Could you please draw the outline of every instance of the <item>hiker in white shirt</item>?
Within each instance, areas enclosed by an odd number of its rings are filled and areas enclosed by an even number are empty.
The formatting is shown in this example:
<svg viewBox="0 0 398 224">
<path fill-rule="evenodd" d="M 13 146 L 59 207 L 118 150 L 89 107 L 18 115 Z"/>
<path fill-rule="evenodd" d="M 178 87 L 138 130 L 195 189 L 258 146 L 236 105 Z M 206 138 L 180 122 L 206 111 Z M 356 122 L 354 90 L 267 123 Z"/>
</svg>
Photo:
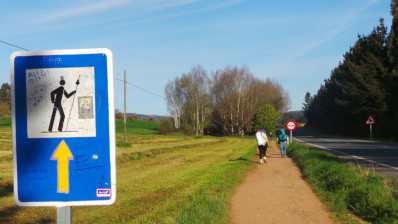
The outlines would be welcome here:
<svg viewBox="0 0 398 224">
<path fill-rule="evenodd" d="M 260 131 L 259 129 L 255 135 L 257 140 L 259 152 L 260 159 L 260 163 L 261 165 L 264 159 L 264 163 L 266 163 L 266 153 L 268 145 L 268 139 L 266 133 L 265 134 L 264 130 L 260 129 Z"/>
</svg>

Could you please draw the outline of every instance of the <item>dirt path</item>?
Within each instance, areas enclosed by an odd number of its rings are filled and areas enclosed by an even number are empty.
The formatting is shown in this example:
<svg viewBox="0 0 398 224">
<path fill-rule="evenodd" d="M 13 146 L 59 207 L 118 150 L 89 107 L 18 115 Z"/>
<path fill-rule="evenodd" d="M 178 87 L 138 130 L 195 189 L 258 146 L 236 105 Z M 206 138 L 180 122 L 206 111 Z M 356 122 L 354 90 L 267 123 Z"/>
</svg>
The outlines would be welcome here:
<svg viewBox="0 0 398 224">
<path fill-rule="evenodd" d="M 238 187 L 231 200 L 231 211 L 230 215 L 232 223 L 239 224 L 264 223 L 292 224 L 317 223 L 333 223 L 333 220 L 320 201 L 302 177 L 299 169 L 289 157 L 281 158 L 279 147 L 275 142 L 272 141 L 267 153 L 267 164 L 258 164 L 258 168 L 254 172 L 249 174 L 242 184 Z M 258 163 L 259 161 L 258 155 L 252 160 Z"/>
</svg>

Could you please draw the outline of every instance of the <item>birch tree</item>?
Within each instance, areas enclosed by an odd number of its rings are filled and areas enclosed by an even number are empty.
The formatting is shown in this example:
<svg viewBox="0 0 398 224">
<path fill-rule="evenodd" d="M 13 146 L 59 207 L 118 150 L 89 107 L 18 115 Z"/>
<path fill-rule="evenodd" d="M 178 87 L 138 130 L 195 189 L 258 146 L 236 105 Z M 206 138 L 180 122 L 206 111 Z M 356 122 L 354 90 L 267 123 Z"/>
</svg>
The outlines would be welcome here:
<svg viewBox="0 0 398 224">
<path fill-rule="evenodd" d="M 165 93 L 167 100 L 168 109 L 173 116 L 174 124 L 174 125 L 176 129 L 180 129 L 180 125 L 182 117 L 182 101 L 180 96 L 177 91 L 176 87 L 176 83 L 178 83 L 178 79 L 173 80 L 175 81 L 169 81 L 166 85 L 165 89 Z"/>
<path fill-rule="evenodd" d="M 210 95 L 209 91 L 210 81 L 205 70 L 199 65 L 194 67 L 187 73 L 182 74 L 181 78 L 177 78 L 176 93 L 178 95 L 177 98 L 181 98 L 182 105 L 183 123 L 186 125 L 191 125 L 194 127 L 196 135 L 203 134 L 204 125 L 210 113 L 211 107 Z"/>
<path fill-rule="evenodd" d="M 273 106 L 277 112 L 281 113 L 286 111 L 290 103 L 288 94 L 284 91 L 282 87 L 278 82 L 268 79 L 263 81 L 253 76 L 245 66 L 241 68 L 228 66 L 224 69 L 213 73 L 213 83 L 212 87 L 213 105 L 212 120 L 218 127 L 222 128 L 223 132 L 230 135 L 234 135 L 238 134 L 240 130 L 251 131 L 251 120 L 260 107 L 269 104 Z"/>
<path fill-rule="evenodd" d="M 250 125 L 250 120 L 253 112 L 250 109 L 250 104 L 248 104 L 249 88 L 253 79 L 253 77 L 246 67 L 240 69 L 236 67 L 227 67 L 223 70 L 219 70 L 213 74 L 213 86 L 212 90 L 214 109 L 213 113 L 214 117 L 213 121 L 222 127 L 225 132 L 232 135 L 238 134 L 240 130 L 244 129 L 246 125 Z"/>
</svg>

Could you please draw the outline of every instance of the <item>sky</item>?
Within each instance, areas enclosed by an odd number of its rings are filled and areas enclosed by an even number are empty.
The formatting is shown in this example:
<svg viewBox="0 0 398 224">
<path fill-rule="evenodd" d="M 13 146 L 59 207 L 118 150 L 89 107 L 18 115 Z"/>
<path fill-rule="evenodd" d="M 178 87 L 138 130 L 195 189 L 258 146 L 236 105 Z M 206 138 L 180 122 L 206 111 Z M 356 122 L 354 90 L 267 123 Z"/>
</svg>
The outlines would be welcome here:
<svg viewBox="0 0 398 224">
<path fill-rule="evenodd" d="M 114 67 L 115 107 L 123 112 L 123 85 L 124 71 L 127 75 L 127 113 L 170 116 L 165 98 L 164 89 L 167 82 L 190 71 L 193 66 L 201 65 L 211 77 L 211 73 L 229 66 L 247 67 L 254 76 L 262 80 L 269 78 L 278 82 L 289 95 L 291 103 L 290 110 L 301 110 L 306 92 L 314 95 L 343 57 L 360 35 L 368 35 L 379 22 L 382 17 L 389 31 L 391 26 L 390 0 L 336 0 L 332 1 L 306 0 L 217 0 L 77 0 L 65 1 L 43 0 L 39 1 L 23 0 L 0 0 L 0 40 L 31 51 L 67 49 L 108 48 L 113 52 Z M 10 55 L 14 52 L 23 50 L 0 42 L 0 83 L 10 83 Z"/>
</svg>

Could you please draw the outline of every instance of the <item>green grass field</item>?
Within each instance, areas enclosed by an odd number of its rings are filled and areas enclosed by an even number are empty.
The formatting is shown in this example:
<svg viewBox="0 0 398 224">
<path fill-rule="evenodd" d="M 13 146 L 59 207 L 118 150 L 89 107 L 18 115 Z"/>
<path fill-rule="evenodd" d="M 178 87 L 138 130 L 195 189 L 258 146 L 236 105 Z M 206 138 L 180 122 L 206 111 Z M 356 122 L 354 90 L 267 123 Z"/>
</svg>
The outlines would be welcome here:
<svg viewBox="0 0 398 224">
<path fill-rule="evenodd" d="M 115 204 L 108 206 L 91 206 L 73 207 L 73 223 L 229 223 L 229 198 L 234 188 L 241 180 L 247 171 L 256 166 L 249 161 L 256 149 L 255 139 L 225 138 L 206 137 L 200 138 L 195 138 L 191 136 L 165 136 L 157 135 L 157 122 L 146 122 L 129 121 L 127 131 L 127 141 L 132 145 L 127 147 L 117 147 L 117 195 Z M 0 151 L 0 223 L 51 223 L 56 222 L 56 209 L 52 207 L 19 207 L 15 205 L 13 197 L 12 171 L 12 150 L 11 141 L 11 129 L 10 125 L 0 126 L 0 140 L 1 144 Z M 116 141 L 123 141 L 123 122 L 117 121 L 116 126 Z"/>
<path fill-rule="evenodd" d="M 126 132 L 130 135 L 153 135 L 158 134 L 157 126 L 158 122 L 156 121 L 127 121 L 126 124 Z M 116 133 L 119 133 L 124 134 L 124 121 L 122 120 L 116 120 Z"/>
<path fill-rule="evenodd" d="M 255 168 L 256 164 L 250 161 L 255 152 L 256 144 L 253 137 L 238 138 L 230 137 L 205 137 L 157 135 L 157 122 L 145 121 L 128 121 L 126 143 L 116 148 L 117 172 L 117 195 L 115 204 L 108 206 L 91 206 L 73 207 L 73 223 L 221 223 L 229 223 L 229 200 L 232 192 L 249 170 Z M 289 146 L 289 154 L 302 170 L 303 176 L 336 217 L 337 223 L 361 223 L 354 215 L 372 223 L 398 223 L 398 182 L 378 175 L 351 164 L 343 164 L 335 157 L 329 153 L 312 149 L 295 143 Z M 14 204 L 11 129 L 11 122 L 9 118 L 0 118 L 0 223 L 56 223 L 56 207 L 19 207 Z M 123 121 L 116 121 L 116 143 L 124 143 Z"/>
</svg>

